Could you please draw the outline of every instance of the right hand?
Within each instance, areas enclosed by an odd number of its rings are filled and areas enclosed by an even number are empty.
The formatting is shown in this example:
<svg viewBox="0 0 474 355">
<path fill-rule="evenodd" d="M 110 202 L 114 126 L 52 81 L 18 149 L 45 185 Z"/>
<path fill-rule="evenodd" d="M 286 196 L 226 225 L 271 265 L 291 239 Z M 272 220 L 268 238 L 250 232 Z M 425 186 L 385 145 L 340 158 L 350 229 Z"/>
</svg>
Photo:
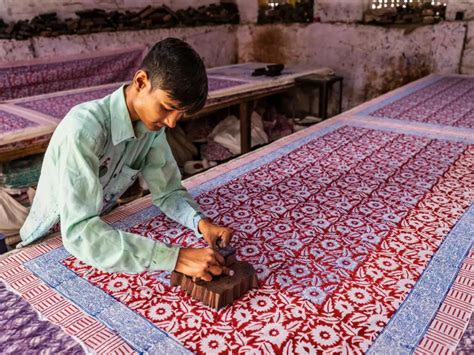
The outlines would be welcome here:
<svg viewBox="0 0 474 355">
<path fill-rule="evenodd" d="M 213 276 L 217 276 L 223 273 L 228 274 L 232 274 L 232 271 L 224 266 L 225 260 L 217 251 L 210 248 L 181 248 L 179 254 L 175 269 L 176 271 L 195 278 L 199 278 L 205 281 L 211 281 Z"/>
</svg>

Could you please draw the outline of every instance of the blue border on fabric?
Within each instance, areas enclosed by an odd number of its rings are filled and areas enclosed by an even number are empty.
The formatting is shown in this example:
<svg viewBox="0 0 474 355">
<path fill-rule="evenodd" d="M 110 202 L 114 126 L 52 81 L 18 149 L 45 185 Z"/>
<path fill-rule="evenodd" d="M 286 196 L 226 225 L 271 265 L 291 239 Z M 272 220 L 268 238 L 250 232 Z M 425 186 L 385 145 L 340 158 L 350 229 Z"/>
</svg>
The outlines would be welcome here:
<svg viewBox="0 0 474 355">
<path fill-rule="evenodd" d="M 405 354 L 412 354 L 427 331 L 439 308 L 443 302 L 457 275 L 464 259 L 472 247 L 474 239 L 474 205 L 473 203 L 448 234 L 409 294 L 369 349 L 367 354 L 386 354 L 390 353 Z"/>
<path fill-rule="evenodd" d="M 92 285 L 60 262 L 71 255 L 62 247 L 61 247 L 24 263 L 24 266 L 55 290 L 75 304 L 82 310 L 105 324 L 110 329 L 116 332 L 138 352 L 158 353 L 189 354 L 188 350 L 172 338 L 165 332 L 148 320 L 127 307 L 102 290 Z M 339 122 L 331 126 L 310 134 L 271 153 L 230 172 L 209 181 L 188 191 L 194 196 L 227 182 L 266 163 L 268 163 L 313 140 L 346 125 L 346 122 Z M 125 229 L 162 213 L 158 207 L 152 205 L 112 225 L 117 228 Z"/>
<path fill-rule="evenodd" d="M 354 113 L 355 116 L 367 116 L 371 113 L 402 98 L 411 94 L 421 89 L 423 89 L 433 84 L 442 79 L 448 76 L 435 75 L 431 78 L 426 80 L 427 81 L 422 81 L 414 85 L 410 88 L 403 90 L 396 95 L 387 98 L 371 105 L 365 109 L 359 112 Z"/>
<path fill-rule="evenodd" d="M 71 254 L 61 247 L 25 263 L 24 265 L 51 287 L 76 304 L 87 313 L 98 319 L 111 329 L 116 332 L 136 350 L 142 352 L 149 352 L 160 351 L 166 353 L 189 353 L 187 349 L 173 339 L 165 332 L 106 293 L 80 277 L 60 262 Z M 344 126 L 350 126 L 417 135 L 407 130 L 384 129 L 383 127 L 374 127 L 350 121 L 340 121 L 303 137 L 240 167 L 230 171 L 189 190 L 194 197 L 204 192 L 226 183 L 239 176 L 281 157 L 311 141 Z M 126 229 L 162 213 L 156 206 L 150 206 L 112 225 L 117 228 Z M 454 140 L 451 138 L 425 136 L 421 131 L 418 135 L 438 139 Z M 439 304 L 432 304 L 436 312 Z M 449 255 L 446 255 L 443 260 L 449 260 Z"/>
<path fill-rule="evenodd" d="M 24 263 L 25 267 L 53 289 L 74 303 L 80 309 L 91 316 L 97 319 L 122 338 L 136 350 L 141 353 L 156 353 L 191 354 L 187 349 L 158 327 L 109 295 L 104 291 L 94 286 L 61 263 L 60 262 L 71 255 L 62 246 Z"/>
<path fill-rule="evenodd" d="M 440 140 L 470 144 L 474 144 L 474 129 L 465 128 L 448 126 L 439 124 L 425 123 L 386 118 L 376 118 L 365 116 L 363 118 L 374 122 L 362 122 L 355 119 L 347 121 L 347 125 L 355 127 L 373 129 L 383 131 L 406 134 L 414 136 L 424 137 L 435 140 Z M 409 126 L 423 129 L 428 128 L 434 128 L 442 130 L 446 130 L 449 127 L 450 131 L 454 133 L 464 134 L 464 137 L 449 136 L 439 132 L 430 132 L 412 131 L 406 125 L 409 121 Z M 395 122 L 404 124 L 404 127 L 393 127 L 381 126 L 373 127 L 373 124 L 380 123 L 390 124 Z"/>
</svg>

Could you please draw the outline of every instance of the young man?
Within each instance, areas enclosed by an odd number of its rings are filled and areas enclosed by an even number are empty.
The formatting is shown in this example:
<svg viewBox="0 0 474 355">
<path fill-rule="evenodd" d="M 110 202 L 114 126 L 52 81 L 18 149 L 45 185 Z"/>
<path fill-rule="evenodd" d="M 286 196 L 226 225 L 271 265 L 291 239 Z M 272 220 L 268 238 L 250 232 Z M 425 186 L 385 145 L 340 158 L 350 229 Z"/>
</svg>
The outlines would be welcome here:
<svg viewBox="0 0 474 355">
<path fill-rule="evenodd" d="M 165 127 L 173 128 L 185 112 L 194 113 L 204 106 L 208 92 L 207 77 L 204 65 L 197 53 L 186 43 L 178 39 L 168 38 L 156 44 L 146 56 L 130 84 L 123 86 L 105 98 L 77 105 L 66 116 L 54 132 L 45 156 L 36 195 L 27 219 L 20 232 L 24 246 L 43 236 L 60 220 L 64 247 L 79 259 L 95 267 L 112 272 L 138 273 L 147 270 L 174 270 L 210 281 L 212 276 L 229 271 L 222 266 L 224 260 L 215 250 L 218 243 L 223 247 L 231 241 L 230 229 L 213 224 L 202 216 L 198 206 L 181 184 L 181 177 L 165 136 Z M 110 208 L 114 202 L 133 182 L 140 171 L 148 184 L 155 204 L 170 218 L 194 230 L 198 236 L 202 235 L 211 248 L 180 248 L 153 241 L 144 237 L 115 229 L 100 219 L 99 215 Z"/>
</svg>

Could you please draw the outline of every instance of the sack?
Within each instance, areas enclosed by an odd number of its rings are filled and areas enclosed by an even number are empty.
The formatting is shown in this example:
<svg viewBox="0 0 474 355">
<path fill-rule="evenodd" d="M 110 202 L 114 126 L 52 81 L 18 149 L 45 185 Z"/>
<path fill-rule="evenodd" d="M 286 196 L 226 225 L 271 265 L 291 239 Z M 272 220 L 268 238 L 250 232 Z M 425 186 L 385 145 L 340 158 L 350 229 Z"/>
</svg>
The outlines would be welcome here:
<svg viewBox="0 0 474 355">
<path fill-rule="evenodd" d="M 0 188 L 0 233 L 8 237 L 14 235 L 18 234 L 21 227 L 26 219 L 29 212 L 28 208 L 22 205 L 18 202 L 12 197 L 2 188 Z"/>
</svg>

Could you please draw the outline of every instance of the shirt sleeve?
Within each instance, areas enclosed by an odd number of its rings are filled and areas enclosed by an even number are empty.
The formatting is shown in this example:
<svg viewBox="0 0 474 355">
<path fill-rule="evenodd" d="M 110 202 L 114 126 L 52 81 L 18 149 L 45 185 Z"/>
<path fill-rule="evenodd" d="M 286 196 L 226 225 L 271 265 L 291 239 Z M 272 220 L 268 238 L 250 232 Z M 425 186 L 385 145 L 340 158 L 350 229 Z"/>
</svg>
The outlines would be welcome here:
<svg viewBox="0 0 474 355">
<path fill-rule="evenodd" d="M 65 136 L 58 148 L 57 170 L 60 175 L 58 190 L 62 237 L 65 248 L 79 259 L 95 267 L 110 272 L 137 273 L 147 270 L 174 270 L 179 252 L 179 248 L 160 243 L 143 237 L 139 235 L 118 230 L 112 227 L 100 219 L 99 215 L 102 208 L 103 191 L 98 177 L 99 161 L 96 152 L 97 141 L 83 133 L 78 132 L 75 136 Z"/>
<path fill-rule="evenodd" d="M 166 139 L 164 128 L 155 138 L 155 139 L 147 155 L 142 172 L 144 178 L 149 188 L 153 198 L 153 203 L 167 216 L 173 220 L 193 230 L 198 237 L 202 236 L 198 228 L 199 221 L 203 218 L 203 214 L 198 204 L 182 185 L 180 172 L 169 145 Z"/>
</svg>

